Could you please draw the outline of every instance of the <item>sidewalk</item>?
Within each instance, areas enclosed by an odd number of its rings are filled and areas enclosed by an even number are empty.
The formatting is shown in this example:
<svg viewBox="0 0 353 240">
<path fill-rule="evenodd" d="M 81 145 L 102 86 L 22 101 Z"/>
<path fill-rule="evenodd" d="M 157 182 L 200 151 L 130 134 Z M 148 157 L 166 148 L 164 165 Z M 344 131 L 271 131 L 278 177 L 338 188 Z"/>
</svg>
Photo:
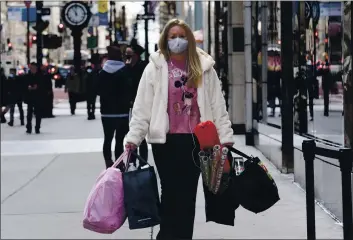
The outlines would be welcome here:
<svg viewBox="0 0 353 240">
<path fill-rule="evenodd" d="M 12 129 L 6 125 L 2 124 L 1 159 L 1 179 L 2 183 L 1 194 L 2 207 L 1 218 L 1 235 L 3 239 L 15 238 L 38 239 L 70 238 L 77 239 L 150 239 L 151 229 L 129 231 L 127 223 L 112 235 L 95 234 L 82 228 L 82 211 L 88 194 L 96 178 L 104 167 L 104 163 L 101 152 L 102 144 L 102 127 L 99 119 L 92 121 L 87 121 L 85 115 L 59 116 L 54 119 L 44 119 L 43 124 L 43 135 L 24 135 L 24 128 L 18 127 Z M 201 183 L 198 190 L 197 205 L 195 224 L 194 239 L 306 239 L 306 231 L 305 193 L 294 184 L 291 176 L 280 174 L 255 148 L 244 146 L 244 136 L 235 136 L 237 148 L 262 159 L 274 178 L 279 188 L 281 200 L 271 209 L 263 213 L 256 215 L 246 211 L 240 207 L 236 212 L 235 227 L 228 227 L 210 223 L 205 223 L 204 204 Z M 321 209 L 317 206 L 316 211 L 317 239 L 342 239 L 342 227 L 336 223 Z M 154 239 L 158 231 L 156 226 L 153 231 Z M 152 163 L 152 155 L 150 150 L 149 157 Z"/>
</svg>

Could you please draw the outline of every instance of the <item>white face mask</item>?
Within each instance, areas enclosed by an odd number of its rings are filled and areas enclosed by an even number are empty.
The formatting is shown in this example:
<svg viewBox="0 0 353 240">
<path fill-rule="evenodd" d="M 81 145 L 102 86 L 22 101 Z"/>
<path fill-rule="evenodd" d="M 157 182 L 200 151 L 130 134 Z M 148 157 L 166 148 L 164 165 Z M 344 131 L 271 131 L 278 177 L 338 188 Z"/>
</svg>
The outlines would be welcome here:
<svg viewBox="0 0 353 240">
<path fill-rule="evenodd" d="M 188 45 L 188 41 L 185 39 L 181 38 L 177 37 L 179 38 L 173 38 L 175 39 L 168 40 L 168 46 L 171 52 L 178 54 L 183 52 L 187 49 Z"/>
<path fill-rule="evenodd" d="M 87 72 L 90 73 L 92 72 L 92 69 L 87 69 Z"/>
</svg>

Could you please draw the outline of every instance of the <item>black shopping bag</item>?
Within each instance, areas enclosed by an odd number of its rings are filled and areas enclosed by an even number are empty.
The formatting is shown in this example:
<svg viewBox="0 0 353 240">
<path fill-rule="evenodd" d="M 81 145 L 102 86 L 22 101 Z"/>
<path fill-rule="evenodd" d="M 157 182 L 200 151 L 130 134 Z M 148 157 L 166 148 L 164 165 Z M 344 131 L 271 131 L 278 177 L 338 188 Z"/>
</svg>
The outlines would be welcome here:
<svg viewBox="0 0 353 240">
<path fill-rule="evenodd" d="M 277 187 L 275 182 L 270 174 L 264 165 L 259 158 L 255 157 L 251 157 L 237 150 L 232 147 L 228 147 L 230 151 L 245 158 L 246 160 L 244 163 L 244 169 L 242 173 L 238 176 L 234 177 L 233 191 L 237 192 L 236 196 L 241 206 L 250 211 L 255 213 L 259 213 L 265 211 L 271 207 L 280 200 Z"/>
<path fill-rule="evenodd" d="M 206 222 L 214 222 L 218 224 L 226 225 L 230 226 L 234 226 L 235 211 L 240 205 L 237 197 L 235 192 L 233 191 L 235 186 L 233 186 L 234 182 L 233 180 L 235 175 L 234 169 L 231 169 L 230 173 L 223 175 L 221 184 L 220 189 L 216 195 L 207 188 L 209 187 L 204 184 L 203 185 L 205 200 Z M 227 159 L 232 167 L 232 156 L 229 150 Z"/>
<path fill-rule="evenodd" d="M 143 163 L 148 164 L 140 168 L 140 167 L 136 170 L 132 171 L 128 171 L 123 174 L 124 198 L 125 208 L 127 215 L 130 229 L 138 229 L 150 227 L 160 224 L 160 202 L 158 193 L 157 180 L 155 172 L 153 167 L 151 166 L 143 159 L 134 152 L 131 152 L 131 154 L 136 156 Z"/>
</svg>

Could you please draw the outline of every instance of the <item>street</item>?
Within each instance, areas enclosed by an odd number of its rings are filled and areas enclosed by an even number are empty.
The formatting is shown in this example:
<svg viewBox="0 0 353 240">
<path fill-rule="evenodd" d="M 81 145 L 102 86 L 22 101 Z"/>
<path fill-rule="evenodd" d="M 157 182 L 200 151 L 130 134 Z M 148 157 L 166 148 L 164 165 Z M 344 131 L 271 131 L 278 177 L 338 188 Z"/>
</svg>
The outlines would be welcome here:
<svg viewBox="0 0 353 240">
<path fill-rule="evenodd" d="M 112 235 L 97 234 L 84 229 L 82 225 L 84 205 L 89 192 L 97 176 L 105 168 L 102 154 L 103 132 L 99 114 L 96 114 L 97 120 L 87 121 L 85 103 L 79 103 L 76 115 L 71 117 L 67 100 L 61 98 L 55 106 L 54 111 L 55 119 L 43 119 L 41 134 L 26 135 L 24 127 L 19 126 L 19 121 L 15 119 L 15 126 L 11 128 L 5 124 L 1 124 L 1 208 L 1 235 L 3 239 L 52 239 L 56 238 L 65 239 L 71 238 L 78 239 L 150 239 L 152 234 L 154 239 L 159 228 L 138 230 L 130 231 L 127 223 Z M 236 212 L 235 227 L 228 227 L 210 223 L 205 223 L 204 202 L 201 183 L 199 184 L 194 235 L 196 239 L 306 239 L 306 221 L 305 192 L 293 183 L 292 175 L 281 174 L 259 151 L 252 147 L 245 146 L 245 136 L 234 136 L 236 147 L 250 155 L 258 156 L 262 159 L 274 178 L 278 186 L 281 199 L 276 205 L 267 211 L 256 215 L 247 211 L 240 207 Z M 316 207 L 316 227 L 318 239 L 342 239 L 342 227 L 317 205 Z M 149 160 L 153 165 L 153 158 L 150 150 Z"/>
</svg>

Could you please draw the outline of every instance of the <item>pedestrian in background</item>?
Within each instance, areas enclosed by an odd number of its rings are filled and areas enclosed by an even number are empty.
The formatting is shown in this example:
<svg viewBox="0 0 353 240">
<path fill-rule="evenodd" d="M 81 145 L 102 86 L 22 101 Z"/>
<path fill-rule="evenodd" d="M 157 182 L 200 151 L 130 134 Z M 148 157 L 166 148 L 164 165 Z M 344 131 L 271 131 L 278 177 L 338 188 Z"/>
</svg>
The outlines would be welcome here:
<svg viewBox="0 0 353 240">
<path fill-rule="evenodd" d="M 73 66 L 70 68 L 70 72 L 67 78 L 65 88 L 65 92 L 68 92 L 69 100 L 71 115 L 75 115 L 76 105 L 79 100 L 80 88 L 80 74 L 75 72 L 75 68 Z"/>
<path fill-rule="evenodd" d="M 31 134 L 32 132 L 32 120 L 34 114 L 36 119 L 35 131 L 38 135 L 40 132 L 43 108 L 43 101 L 45 98 L 45 90 L 43 86 L 44 78 L 40 70 L 39 71 L 37 65 L 34 61 L 30 65 L 30 70 L 28 74 L 26 74 L 25 79 L 26 90 L 25 101 L 28 105 L 27 110 L 27 123 L 26 127 L 27 129 L 26 133 Z"/>
<path fill-rule="evenodd" d="M 10 109 L 9 104 L 9 91 L 7 78 L 6 76 L 3 68 L 0 68 L 0 73 L 1 87 L 0 91 L 1 89 L 1 123 L 6 123 L 7 121 L 5 117 L 5 115 L 8 111 Z"/>
<path fill-rule="evenodd" d="M 122 53 L 119 47 L 115 46 L 108 46 L 108 60 L 104 63 L 102 71 L 99 73 L 97 85 L 97 92 L 100 97 L 100 107 L 102 124 L 104 133 L 103 154 L 105 162 L 107 168 L 111 167 L 116 159 L 122 154 L 124 150 L 123 141 L 129 129 L 129 111 L 131 106 L 132 96 L 132 87 L 127 76 L 125 65 L 122 57 Z M 115 135 L 115 158 L 113 161 L 112 157 L 111 146 L 114 135 Z M 121 163 L 118 167 L 123 169 L 124 163 Z"/>
<path fill-rule="evenodd" d="M 42 118 L 52 118 L 56 117 L 53 115 L 53 106 L 54 96 L 53 89 L 52 78 L 53 74 L 51 74 L 46 66 L 42 65 L 41 70 L 41 72 L 43 76 L 43 89 L 44 93 L 43 108 Z"/>
<path fill-rule="evenodd" d="M 132 106 L 137 94 L 137 90 L 142 76 L 145 68 L 148 64 L 146 62 L 141 60 L 141 55 L 144 51 L 144 48 L 137 44 L 137 42 L 133 40 L 130 46 L 126 48 L 125 56 L 126 60 L 125 63 L 127 67 L 127 71 L 129 79 L 132 83 L 133 101 L 131 104 L 131 108 Z M 143 159 L 148 160 L 148 146 L 146 140 L 144 139 L 141 143 L 138 150 L 139 150 L 139 154 Z M 135 159 L 135 157 L 133 157 L 133 162 Z"/>
<path fill-rule="evenodd" d="M 330 90 L 332 86 L 332 76 L 330 72 L 328 57 L 326 54 L 325 60 L 325 64 L 322 73 L 323 71 L 322 78 L 322 86 L 324 102 L 324 116 L 329 116 L 329 98 Z"/>
<path fill-rule="evenodd" d="M 95 72 L 90 65 L 86 69 L 83 80 L 85 81 L 86 89 L 87 112 L 88 116 L 88 120 L 92 120 L 95 119 L 95 110 L 96 98 L 97 94 L 96 91 L 97 78 L 98 74 L 96 70 Z"/>
<path fill-rule="evenodd" d="M 15 107 L 17 104 L 18 110 L 19 108 L 20 119 L 21 125 L 24 126 L 24 116 L 23 105 L 24 85 L 23 78 L 19 77 L 21 76 L 16 76 L 16 69 L 11 69 L 10 72 L 8 79 L 9 93 L 11 101 L 10 110 L 10 120 L 8 124 L 11 128 L 14 124 L 14 117 Z"/>
<path fill-rule="evenodd" d="M 215 123 L 220 138 L 221 144 L 233 144 L 233 132 L 226 108 L 225 100 L 222 93 L 220 81 L 214 68 L 214 59 L 196 46 L 196 42 L 193 33 L 188 25 L 183 21 L 175 19 L 168 22 L 160 36 L 159 45 L 159 51 L 151 54 L 150 61 L 142 76 L 132 111 L 132 118 L 130 124 L 130 130 L 126 137 L 126 149 L 136 149 L 147 135 L 147 141 L 152 144 L 152 151 L 160 179 L 162 192 L 161 197 L 161 223 L 157 239 L 192 239 L 194 224 L 196 196 L 200 173 L 198 154 L 201 148 L 193 131 L 197 124 L 208 120 Z M 208 190 L 204 188 L 205 195 Z"/>
<path fill-rule="evenodd" d="M 314 91 L 314 87 L 316 79 L 314 75 L 314 65 L 312 61 L 313 58 L 311 54 L 308 54 L 307 57 L 306 68 L 307 66 L 306 75 L 306 82 L 308 95 L 309 101 L 309 105 L 310 121 L 313 121 L 314 119 L 314 107 L 313 109 L 314 103 L 314 96 L 315 98 Z"/>
</svg>

